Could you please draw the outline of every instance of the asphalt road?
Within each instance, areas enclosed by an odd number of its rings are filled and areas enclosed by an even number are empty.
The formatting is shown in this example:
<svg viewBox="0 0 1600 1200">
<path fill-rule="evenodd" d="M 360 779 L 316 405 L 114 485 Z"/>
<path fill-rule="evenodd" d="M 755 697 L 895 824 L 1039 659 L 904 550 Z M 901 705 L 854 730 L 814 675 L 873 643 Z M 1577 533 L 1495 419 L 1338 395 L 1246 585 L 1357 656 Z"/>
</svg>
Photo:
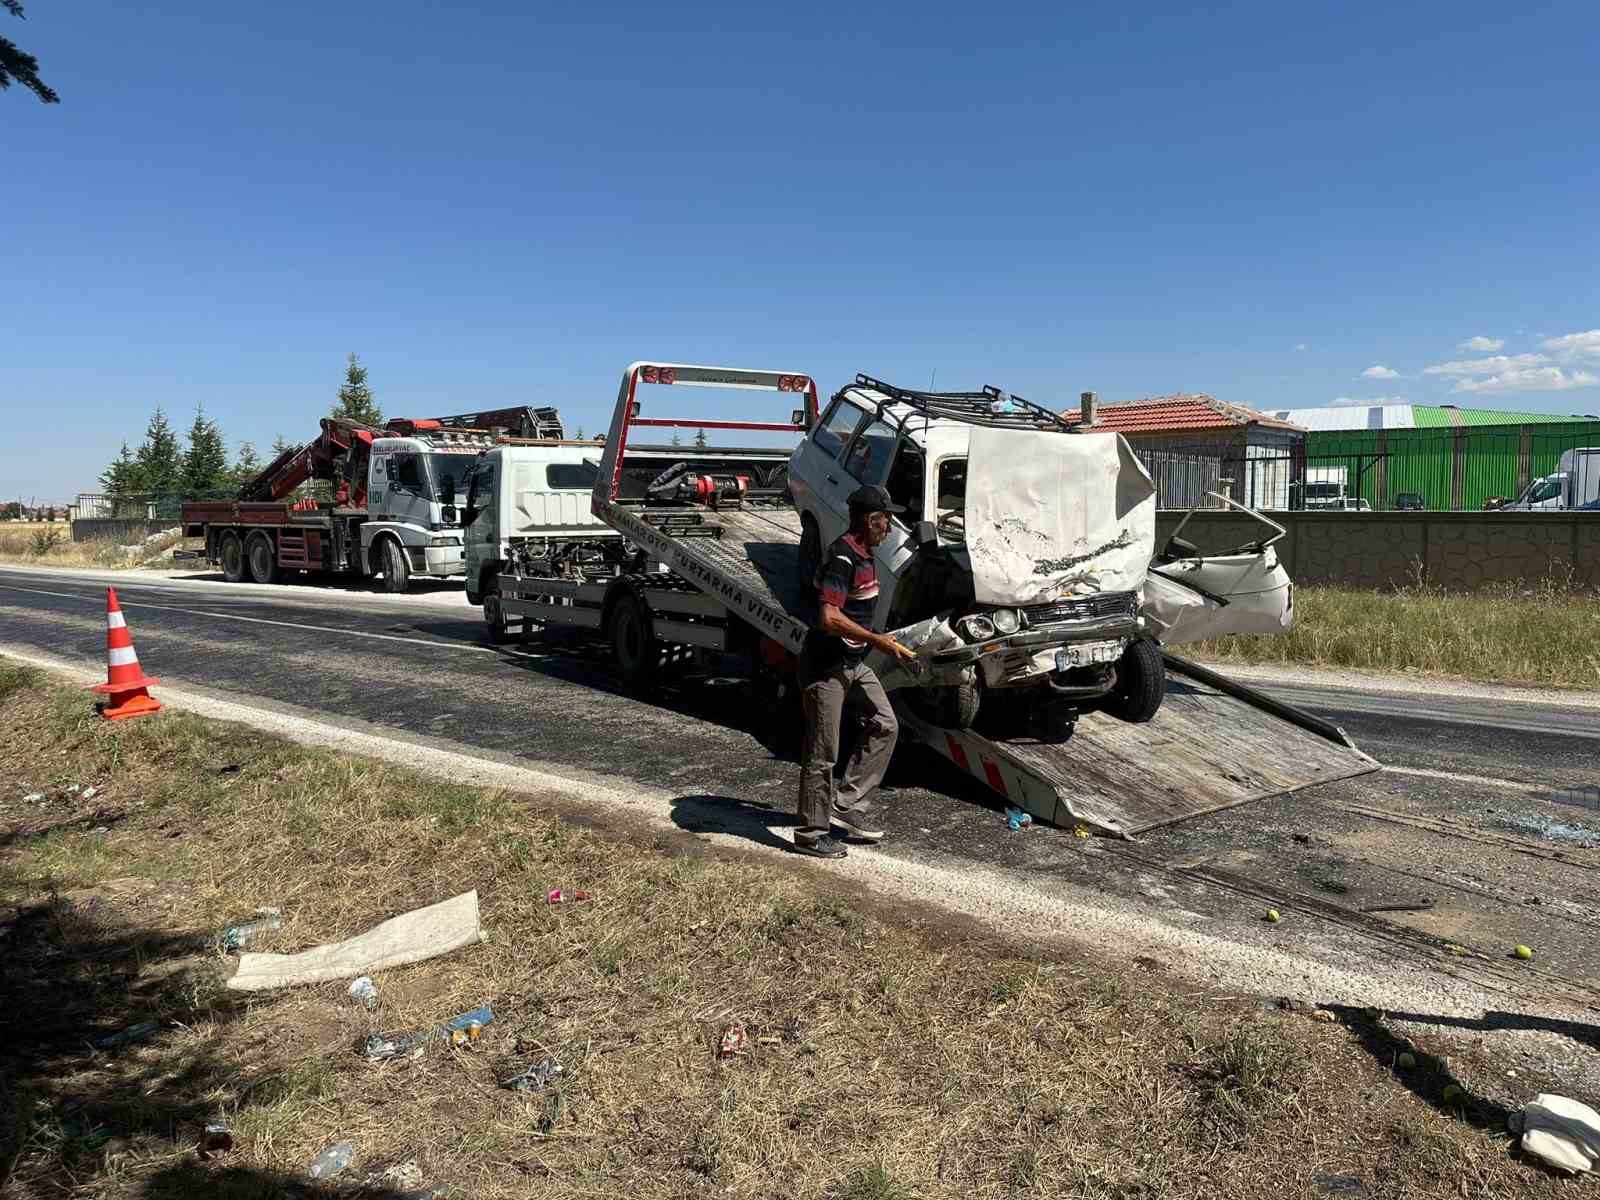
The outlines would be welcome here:
<svg viewBox="0 0 1600 1200">
<path fill-rule="evenodd" d="M 1600 709 L 1470 699 L 1441 694 L 1385 694 L 1299 685 L 1270 689 L 1337 722 L 1387 770 L 1247 805 L 1155 831 L 1136 844 L 1080 839 L 1054 828 L 1010 834 L 993 799 L 918 749 L 898 755 L 885 797 L 891 840 L 869 853 L 946 866 L 978 866 L 1134 907 L 1153 920 L 1204 926 L 1210 936 L 1255 939 L 1264 906 L 1299 907 L 1319 915 L 1304 950 L 1333 959 L 1350 955 L 1352 940 L 1425 956 L 1445 942 L 1466 945 L 1492 960 L 1515 942 L 1538 943 L 1544 971 L 1528 987 L 1571 985 L 1562 1003 L 1600 1006 L 1600 961 L 1590 948 L 1600 923 L 1600 735 Z M 782 741 L 762 729 L 738 678 L 694 679 L 648 704 L 619 690 L 604 652 L 580 643 L 489 646 L 479 616 L 451 590 L 418 598 L 397 598 L 318 586 L 236 587 L 213 577 L 165 580 L 122 575 L 116 584 L 142 663 L 169 683 L 389 736 L 509 757 L 557 774 L 669 791 L 678 825 L 691 831 L 735 832 L 777 846 L 773 814 L 792 807 L 797 767 Z M 0 569 L 0 646 L 103 669 L 104 584 L 83 574 Z M 1361 913 L 1374 905 L 1421 904 L 1426 911 Z"/>
</svg>

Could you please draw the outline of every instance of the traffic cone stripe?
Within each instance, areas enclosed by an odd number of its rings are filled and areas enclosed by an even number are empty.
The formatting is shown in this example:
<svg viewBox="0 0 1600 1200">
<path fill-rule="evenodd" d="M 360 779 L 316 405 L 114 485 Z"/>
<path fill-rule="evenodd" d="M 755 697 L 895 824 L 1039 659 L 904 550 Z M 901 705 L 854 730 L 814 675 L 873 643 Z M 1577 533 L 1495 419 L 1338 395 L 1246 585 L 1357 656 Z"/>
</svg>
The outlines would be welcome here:
<svg viewBox="0 0 1600 1200">
<path fill-rule="evenodd" d="M 126 628 L 126 623 L 124 615 L 119 611 L 108 611 L 107 616 L 107 622 L 108 628 L 115 629 Z"/>
<path fill-rule="evenodd" d="M 113 666 L 121 666 L 138 665 L 137 655 L 132 646 L 120 648 L 108 648 L 108 665 Z"/>
</svg>

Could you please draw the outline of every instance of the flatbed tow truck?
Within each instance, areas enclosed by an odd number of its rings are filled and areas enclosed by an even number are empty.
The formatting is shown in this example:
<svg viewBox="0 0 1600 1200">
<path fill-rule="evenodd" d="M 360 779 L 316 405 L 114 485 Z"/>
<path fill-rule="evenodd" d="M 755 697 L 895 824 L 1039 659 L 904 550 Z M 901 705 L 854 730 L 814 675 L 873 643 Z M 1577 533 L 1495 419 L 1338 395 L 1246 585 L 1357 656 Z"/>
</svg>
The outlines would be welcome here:
<svg viewBox="0 0 1600 1200">
<path fill-rule="evenodd" d="M 504 620 L 589 631 L 609 642 L 626 684 L 649 689 L 664 673 L 716 654 L 742 654 L 763 674 L 793 662 L 808 633 L 809 602 L 799 571 L 802 527 L 781 468 L 788 452 L 635 445 L 641 430 L 662 428 L 804 435 L 820 416 L 816 383 L 805 374 L 638 361 L 625 370 L 591 496 L 592 514 L 617 536 L 582 563 L 569 560 L 560 575 L 524 571 L 513 554 L 496 579 Z M 998 736 L 934 725 L 897 701 L 904 741 L 919 743 L 1000 797 L 1043 821 L 1127 838 L 1173 821 L 1379 769 L 1338 727 L 1173 655 L 1163 654 L 1169 677 L 1166 701 L 1149 723 L 1130 724 L 1100 713 L 1086 713 L 1066 740 Z M 645 416 L 639 391 L 660 386 L 779 392 L 799 405 L 784 422 Z"/>
</svg>

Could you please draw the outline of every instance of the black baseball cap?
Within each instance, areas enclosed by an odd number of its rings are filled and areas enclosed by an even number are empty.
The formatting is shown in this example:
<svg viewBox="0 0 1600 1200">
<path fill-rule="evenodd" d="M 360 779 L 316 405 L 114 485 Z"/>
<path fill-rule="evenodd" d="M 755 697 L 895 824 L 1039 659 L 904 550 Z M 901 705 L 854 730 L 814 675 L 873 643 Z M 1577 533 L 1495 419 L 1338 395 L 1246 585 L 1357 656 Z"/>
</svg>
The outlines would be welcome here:
<svg viewBox="0 0 1600 1200">
<path fill-rule="evenodd" d="M 879 485 L 865 485 L 852 492 L 848 498 L 848 505 L 852 512 L 884 512 L 894 514 L 905 513 L 905 507 L 894 504 L 885 488 Z"/>
</svg>

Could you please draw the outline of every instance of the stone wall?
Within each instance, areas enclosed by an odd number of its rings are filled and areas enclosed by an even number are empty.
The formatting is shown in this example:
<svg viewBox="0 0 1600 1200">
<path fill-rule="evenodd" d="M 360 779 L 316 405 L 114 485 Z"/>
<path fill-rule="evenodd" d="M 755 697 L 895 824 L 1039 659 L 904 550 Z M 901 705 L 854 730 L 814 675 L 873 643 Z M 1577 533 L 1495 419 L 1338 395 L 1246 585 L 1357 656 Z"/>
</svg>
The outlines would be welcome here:
<svg viewBox="0 0 1600 1200">
<path fill-rule="evenodd" d="M 80 518 L 72 522 L 71 536 L 74 542 L 97 541 L 108 541 L 124 545 L 140 544 L 146 537 L 178 527 L 179 522 L 169 519 L 150 520 L 138 518 Z"/>
<path fill-rule="evenodd" d="M 1474 589 L 1487 584 L 1539 582 L 1554 574 L 1564 579 L 1570 566 L 1578 582 L 1600 589 L 1600 512 L 1545 513 L 1457 512 L 1274 512 L 1267 514 L 1289 531 L 1277 548 L 1294 581 L 1305 584 L 1330 583 L 1366 588 L 1385 588 L 1417 582 L 1419 569 L 1428 583 L 1454 589 Z M 1204 551 L 1219 551 L 1256 539 L 1271 531 L 1243 514 L 1207 510 L 1196 513 L 1182 536 Z M 1163 545 L 1185 514 L 1163 510 L 1157 516 L 1157 545 Z"/>
</svg>

